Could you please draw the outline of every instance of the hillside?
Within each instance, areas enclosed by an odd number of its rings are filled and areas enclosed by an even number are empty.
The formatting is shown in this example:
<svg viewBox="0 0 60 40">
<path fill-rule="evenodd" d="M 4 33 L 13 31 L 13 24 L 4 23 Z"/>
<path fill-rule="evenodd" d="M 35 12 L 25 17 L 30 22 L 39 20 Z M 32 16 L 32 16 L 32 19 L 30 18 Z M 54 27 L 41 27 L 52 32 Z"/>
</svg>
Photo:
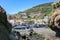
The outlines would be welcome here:
<svg viewBox="0 0 60 40">
<path fill-rule="evenodd" d="M 31 19 L 37 19 L 44 18 L 46 16 L 51 16 L 54 12 L 53 8 L 56 8 L 56 6 L 60 7 L 57 5 L 60 5 L 60 2 L 56 3 L 56 4 L 52 2 L 49 3 L 41 4 L 33 7 L 21 12 L 20 10 L 17 14 L 16 14 L 13 16 L 11 17 L 15 18 L 26 19 L 30 20 Z M 54 4 L 55 4 L 55 5 L 54 6 Z"/>
<path fill-rule="evenodd" d="M 50 8 L 51 4 L 52 3 L 48 3 L 44 4 L 38 5 L 26 10 L 23 12 L 32 12 L 43 11 L 41 12 L 45 11 Z"/>
<path fill-rule="evenodd" d="M 42 15 L 38 16 L 41 18 L 45 17 L 43 16 L 51 15 L 48 13 L 51 13 L 52 9 L 51 5 L 53 2 L 49 3 L 47 3 L 35 6 L 22 12 L 18 12 L 18 14 L 23 13 L 31 13 L 41 11 Z"/>
</svg>

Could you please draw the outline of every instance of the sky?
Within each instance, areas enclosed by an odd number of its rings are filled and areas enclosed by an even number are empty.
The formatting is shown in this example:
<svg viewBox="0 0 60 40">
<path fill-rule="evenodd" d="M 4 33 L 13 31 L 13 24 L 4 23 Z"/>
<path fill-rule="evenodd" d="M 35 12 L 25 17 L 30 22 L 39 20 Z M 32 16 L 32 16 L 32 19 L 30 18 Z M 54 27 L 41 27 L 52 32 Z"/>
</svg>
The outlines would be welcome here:
<svg viewBox="0 0 60 40">
<path fill-rule="evenodd" d="M 18 11 L 23 11 L 32 7 L 37 5 L 47 3 L 51 2 L 55 2 L 57 0 L 0 0 L 0 5 L 6 10 L 7 14 L 14 14 L 20 12 Z"/>
</svg>

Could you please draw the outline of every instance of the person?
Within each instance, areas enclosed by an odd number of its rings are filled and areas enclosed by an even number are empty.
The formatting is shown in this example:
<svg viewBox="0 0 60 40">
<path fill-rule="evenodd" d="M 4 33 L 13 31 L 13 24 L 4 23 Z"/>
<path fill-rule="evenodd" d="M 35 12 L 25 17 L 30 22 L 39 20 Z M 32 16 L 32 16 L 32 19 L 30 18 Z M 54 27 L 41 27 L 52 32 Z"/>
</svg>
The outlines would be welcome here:
<svg viewBox="0 0 60 40">
<path fill-rule="evenodd" d="M 31 29 L 30 30 L 29 36 L 32 36 L 34 31 L 35 30 Z"/>
<path fill-rule="evenodd" d="M 23 35 L 22 38 L 24 40 L 26 40 L 26 35 Z"/>
<path fill-rule="evenodd" d="M 20 40 L 20 36 L 21 38 L 20 32 L 16 32 L 17 37 L 18 35 L 18 40 Z"/>
<path fill-rule="evenodd" d="M 28 38 L 27 36 L 27 40 L 31 40 Z"/>
</svg>

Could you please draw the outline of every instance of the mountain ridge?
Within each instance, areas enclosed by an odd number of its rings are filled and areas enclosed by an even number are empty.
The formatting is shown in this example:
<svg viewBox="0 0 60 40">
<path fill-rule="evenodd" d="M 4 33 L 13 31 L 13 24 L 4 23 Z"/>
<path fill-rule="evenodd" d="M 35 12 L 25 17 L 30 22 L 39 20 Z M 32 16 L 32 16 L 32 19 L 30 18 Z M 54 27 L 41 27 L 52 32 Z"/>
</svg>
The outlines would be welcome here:
<svg viewBox="0 0 60 40">
<path fill-rule="evenodd" d="M 17 13 L 27 13 L 34 12 L 42 10 L 43 8 L 43 6 L 47 6 L 46 7 L 51 5 L 53 2 L 48 3 L 42 4 L 41 4 L 33 7 L 21 12 L 21 11 Z M 42 8 L 42 9 L 41 9 L 41 8 Z"/>
</svg>

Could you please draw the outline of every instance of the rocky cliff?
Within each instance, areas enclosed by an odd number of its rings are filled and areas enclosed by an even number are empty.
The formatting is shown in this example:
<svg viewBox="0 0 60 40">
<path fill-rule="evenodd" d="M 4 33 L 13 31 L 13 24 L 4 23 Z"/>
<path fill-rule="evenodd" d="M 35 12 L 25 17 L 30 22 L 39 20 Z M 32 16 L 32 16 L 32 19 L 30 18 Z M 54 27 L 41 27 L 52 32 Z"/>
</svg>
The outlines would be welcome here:
<svg viewBox="0 0 60 40">
<path fill-rule="evenodd" d="M 10 40 L 8 35 L 12 32 L 11 31 L 12 25 L 7 21 L 7 17 L 6 12 L 0 5 L 0 40 Z"/>
</svg>

